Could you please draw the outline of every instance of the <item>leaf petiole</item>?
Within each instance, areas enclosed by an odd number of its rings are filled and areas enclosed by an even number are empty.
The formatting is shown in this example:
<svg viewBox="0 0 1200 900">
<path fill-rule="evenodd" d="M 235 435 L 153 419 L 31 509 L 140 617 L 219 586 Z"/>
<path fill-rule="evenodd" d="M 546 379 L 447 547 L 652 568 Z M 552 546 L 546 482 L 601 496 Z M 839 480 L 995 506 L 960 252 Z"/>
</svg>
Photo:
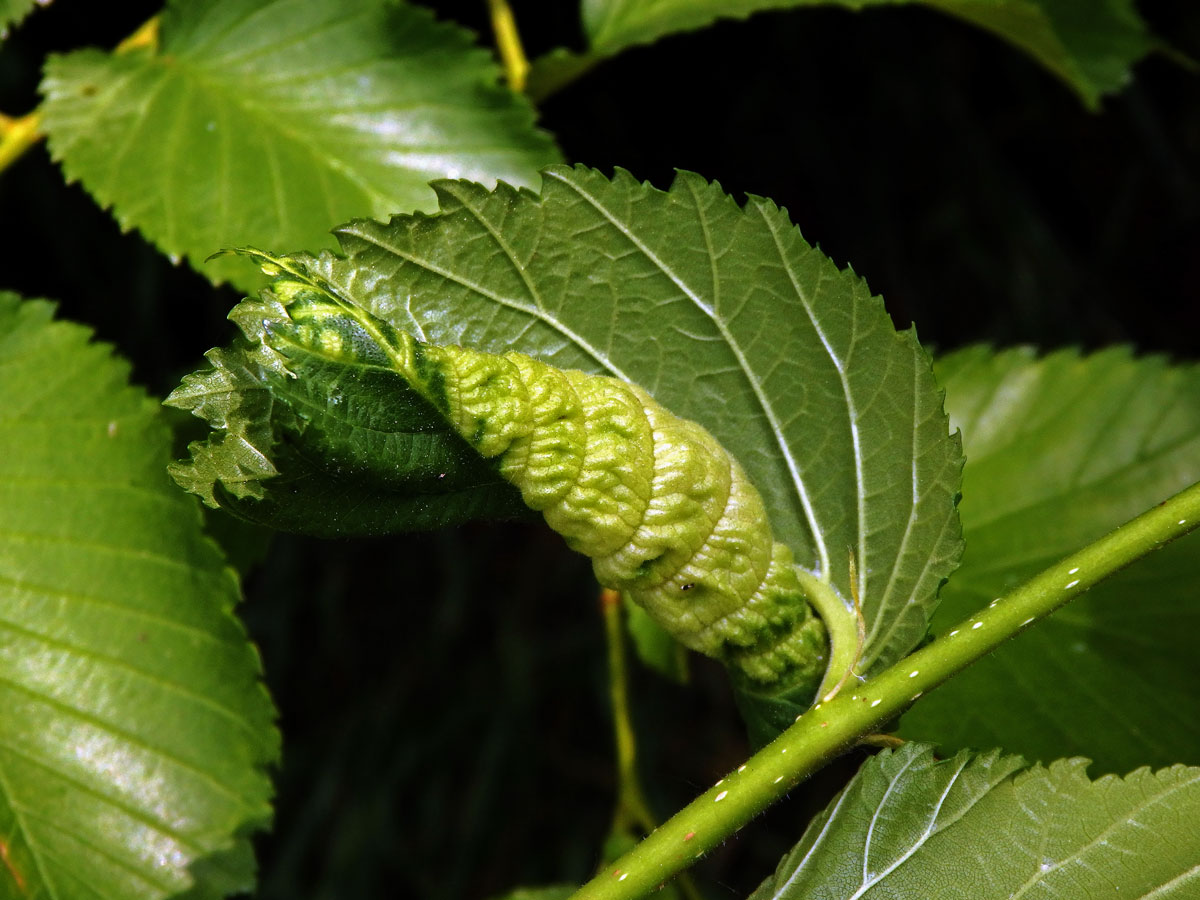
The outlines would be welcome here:
<svg viewBox="0 0 1200 900">
<path fill-rule="evenodd" d="M 604 619 L 609 662 L 610 696 L 612 706 L 618 782 L 616 805 L 606 847 L 627 847 L 640 834 L 651 833 L 659 826 L 645 796 L 636 768 L 636 737 L 630 713 L 629 696 L 629 671 L 625 642 L 626 638 L 622 611 L 625 605 L 620 594 L 610 589 L 602 589 L 600 596 L 601 613 Z M 677 883 L 684 900 L 701 900 L 701 896 L 685 872 Z"/>
<path fill-rule="evenodd" d="M 646 801 L 636 771 L 636 739 L 631 719 L 628 697 L 628 668 L 626 660 L 622 618 L 622 603 L 620 594 L 610 589 L 602 589 L 600 597 L 600 606 L 604 620 L 608 653 L 610 688 L 617 767 L 618 789 L 611 834 L 625 833 L 635 827 L 648 833 L 657 825 Z"/>
<path fill-rule="evenodd" d="M 124 54 L 139 48 L 146 47 L 157 49 L 159 41 L 159 34 L 160 16 L 153 16 L 140 26 L 132 33 L 121 41 L 113 51 L 118 54 Z"/>
<path fill-rule="evenodd" d="M 41 113 L 36 110 L 18 118 L 0 115 L 0 172 L 7 168 L 44 137 L 40 127 Z"/>
<path fill-rule="evenodd" d="M 830 657 L 825 676 L 816 696 L 832 698 L 849 677 L 861 654 L 862 644 L 861 613 L 844 601 L 829 582 L 803 569 L 797 568 L 798 578 L 807 598 L 826 628 L 830 644 Z"/>
<path fill-rule="evenodd" d="M 41 129 L 41 114 L 40 109 L 18 117 L 13 117 L 0 114 L 0 171 L 5 170 L 31 148 L 43 139 L 45 135 Z M 142 46 L 157 47 L 159 17 L 155 16 L 142 25 L 115 48 L 115 53 L 125 53 Z"/>
</svg>

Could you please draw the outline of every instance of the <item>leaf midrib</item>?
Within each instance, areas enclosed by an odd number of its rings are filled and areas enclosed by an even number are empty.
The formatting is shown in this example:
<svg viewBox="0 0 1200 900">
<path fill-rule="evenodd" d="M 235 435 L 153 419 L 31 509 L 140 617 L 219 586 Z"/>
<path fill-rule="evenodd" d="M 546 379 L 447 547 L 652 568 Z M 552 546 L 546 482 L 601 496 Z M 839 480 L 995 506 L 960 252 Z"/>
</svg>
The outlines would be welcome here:
<svg viewBox="0 0 1200 900">
<path fill-rule="evenodd" d="M 700 294 L 668 265 L 623 222 L 592 194 L 578 184 L 562 177 L 562 172 L 552 169 L 544 172 L 542 177 L 555 180 L 584 200 L 681 291 L 693 305 L 711 321 L 732 353 L 743 376 L 753 392 L 757 404 L 768 424 L 773 438 L 789 470 L 797 495 L 801 502 L 820 561 L 820 572 L 827 581 L 830 576 L 828 552 L 805 484 L 775 409 L 740 345 L 721 316 L 708 304 L 704 302 Z M 764 218 L 773 237 L 781 261 L 816 330 L 822 334 L 813 316 L 809 300 L 800 290 L 772 223 Z M 705 220 L 697 202 L 694 207 L 701 221 Z M 696 200 L 693 187 L 689 181 L 688 187 Z"/>
</svg>

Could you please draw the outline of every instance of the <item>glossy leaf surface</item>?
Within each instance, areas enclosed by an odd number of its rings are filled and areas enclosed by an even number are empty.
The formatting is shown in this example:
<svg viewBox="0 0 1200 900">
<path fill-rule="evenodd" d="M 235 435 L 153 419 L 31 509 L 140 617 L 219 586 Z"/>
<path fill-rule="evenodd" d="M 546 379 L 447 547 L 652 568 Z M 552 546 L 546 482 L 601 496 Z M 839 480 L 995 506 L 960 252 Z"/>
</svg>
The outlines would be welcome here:
<svg viewBox="0 0 1200 900">
<path fill-rule="evenodd" d="M 933 630 L 941 633 L 1039 570 L 1200 479 L 1200 371 L 1194 366 L 1172 366 L 1159 357 L 1136 359 L 1121 349 L 1085 357 L 1063 351 L 1038 360 L 1030 350 L 993 351 L 976 347 L 952 354 L 937 364 L 953 422 L 962 429 L 967 456 L 961 509 L 968 548 L 962 566 L 945 589 Z M 1037 760 L 1082 753 L 1096 760 L 1098 771 L 1126 772 L 1140 764 L 1200 763 L 1200 724 L 1192 712 L 1200 692 L 1200 669 L 1195 664 L 1195 635 L 1200 632 L 1200 543 L 1193 534 L 1137 563 L 1008 643 L 924 699 L 905 716 L 901 733 L 913 738 L 939 741 L 944 748 L 1002 746 Z"/>
<path fill-rule="evenodd" d="M 1064 760 L 1018 772 L 1024 765 L 1020 757 L 961 753 L 949 760 L 935 761 L 929 746 L 912 743 L 869 759 L 842 793 L 815 819 L 799 842 L 750 900 L 874 900 L 933 897 L 943 900 L 1008 900 L 1014 898 L 1160 897 L 1181 899 L 1195 895 L 1200 854 L 1200 769 L 1178 766 L 1154 772 L 1143 768 L 1122 779 L 1111 776 L 1090 782 L 1083 759 Z"/>
<path fill-rule="evenodd" d="M 237 581 L 203 531 L 197 507 L 164 476 L 171 440 L 157 403 L 127 384 L 127 369 L 77 325 L 52 321 L 51 305 L 0 294 L 0 529 L 0 785 L 0 896 L 54 898 L 158 898 L 175 895 L 199 880 L 190 897 L 212 897 L 253 886 L 246 834 L 269 821 L 271 787 L 263 770 L 279 754 L 272 707 L 259 680 L 259 660 L 232 611 L 239 594 Z"/>
<path fill-rule="evenodd" d="M 213 280 L 231 279 L 246 287 L 262 283 L 255 270 L 233 256 L 203 263 L 214 251 L 247 243 L 284 248 L 329 246 L 329 226 L 354 216 L 385 216 L 434 206 L 427 181 L 440 177 L 466 177 L 485 182 L 535 183 L 537 168 L 558 159 L 551 141 L 534 128 L 532 112 L 524 99 L 497 85 L 498 70 L 486 51 L 472 46 L 471 36 L 413 5 L 372 0 L 219 0 L 209 3 L 172 2 L 162 17 L 159 46 L 119 54 L 85 49 L 49 59 L 44 82 L 44 123 L 53 157 L 103 205 L 111 207 L 122 228 L 138 228 L 165 253 L 188 261 Z"/>
</svg>

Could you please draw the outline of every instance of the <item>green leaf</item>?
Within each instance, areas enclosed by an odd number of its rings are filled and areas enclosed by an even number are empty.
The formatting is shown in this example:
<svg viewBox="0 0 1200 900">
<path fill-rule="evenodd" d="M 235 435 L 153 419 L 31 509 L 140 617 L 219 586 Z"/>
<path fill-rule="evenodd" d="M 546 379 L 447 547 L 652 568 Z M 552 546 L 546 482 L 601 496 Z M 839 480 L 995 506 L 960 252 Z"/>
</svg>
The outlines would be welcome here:
<svg viewBox="0 0 1200 900">
<path fill-rule="evenodd" d="M 655 190 L 620 172 L 613 181 L 585 168 L 546 170 L 543 195 L 453 181 L 436 185 L 443 211 L 435 217 L 398 217 L 389 224 L 362 221 L 337 229 L 346 256 L 290 257 L 284 261 L 303 281 L 433 345 L 461 345 L 496 354 L 517 348 L 555 366 L 607 374 L 645 386 L 673 413 L 702 422 L 738 459 L 763 494 L 775 536 L 795 550 L 797 561 L 838 593 L 823 612 L 851 629 L 850 552 L 856 554 L 857 587 L 868 629 L 860 671 L 873 671 L 908 652 L 922 637 L 939 586 L 956 564 L 961 545 L 955 508 L 961 459 L 926 357 L 911 333 L 897 334 L 881 303 L 862 282 L 807 245 L 781 209 L 754 197 L 744 209 L 699 176 L 683 173 L 669 192 Z M 175 474 L 212 503 L 214 480 L 242 496 L 271 497 L 274 430 L 229 429 L 228 421 L 284 422 L 267 409 L 279 391 L 306 389 L 313 399 L 306 428 L 322 427 L 321 397 L 345 395 L 347 381 L 318 376 L 310 387 L 280 370 L 270 385 L 263 380 L 271 364 L 249 361 L 253 348 L 210 355 L 218 371 L 191 381 L 171 401 L 191 406 L 237 439 L 216 437 Z M 267 294 L 262 305 L 243 304 L 239 317 L 248 336 L 283 318 L 283 308 Z M 404 456 L 373 457 L 377 450 L 358 442 L 361 469 L 404 473 Z M 773 724 L 789 721 L 811 698 L 811 685 L 803 698 L 789 696 Z M 386 388 L 387 403 L 407 403 L 402 387 Z"/>
<path fill-rule="evenodd" d="M 687 651 L 669 632 L 655 621 L 644 608 L 628 600 L 626 595 L 625 609 L 627 629 L 637 656 L 644 664 L 664 677 L 678 684 L 686 684 L 689 675 Z"/>
<path fill-rule="evenodd" d="M 582 8 L 585 29 L 593 56 L 607 56 L 633 45 L 651 42 L 667 34 L 703 27 L 720 18 L 744 18 L 758 11 L 820 5 L 836 5 L 858 10 L 874 6 L 919 2 L 991 31 L 1027 53 L 1070 86 L 1090 109 L 1097 109 L 1101 96 L 1119 89 L 1128 82 L 1130 65 L 1159 45 L 1148 32 L 1130 0 L 698 0 L 583 0 Z M 554 66 L 564 66 L 562 57 L 555 57 Z"/>
<path fill-rule="evenodd" d="M 387 533 L 428 529 L 483 518 L 514 518 L 530 515 L 516 490 L 447 425 L 436 410 L 397 373 L 382 365 L 358 364 L 322 355 L 310 347 L 288 344 L 285 356 L 267 349 L 271 326 L 288 319 L 283 307 L 268 288 L 260 302 L 246 300 L 232 312 L 248 339 L 206 355 L 213 368 L 191 375 L 165 400 L 168 405 L 186 409 L 209 422 L 216 431 L 207 441 L 190 444 L 191 460 L 170 466 L 171 474 L 183 488 L 248 520 L 284 530 L 326 536 Z"/>
<path fill-rule="evenodd" d="M 313 272 L 355 303 L 434 344 L 459 344 L 498 353 L 515 347 L 556 366 L 612 375 L 644 386 L 672 413 L 703 423 L 742 464 L 764 497 L 775 537 L 792 548 L 799 561 L 850 601 L 850 550 L 857 558 L 858 587 L 868 631 L 860 672 L 875 671 L 908 652 L 921 638 L 939 585 L 956 566 L 960 545 L 955 505 L 961 461 L 958 440 L 951 436 L 927 357 L 911 332 L 897 334 L 880 300 L 853 273 L 843 271 L 805 242 L 784 212 L 764 198 L 751 197 L 743 210 L 715 184 L 683 172 L 669 191 L 658 191 L 620 171 L 612 181 L 592 169 L 559 167 L 545 170 L 541 198 L 501 186 L 493 192 L 461 181 L 436 184 L 442 211 L 435 219 L 398 217 L 388 225 L 363 220 L 336 230 L 346 257 L 324 255 L 310 262 Z"/>
<path fill-rule="evenodd" d="M 953 422 L 962 429 L 968 458 L 961 509 L 968 548 L 962 566 L 945 589 L 933 630 L 943 632 L 1036 572 L 1200 478 L 1200 367 L 1171 365 L 1159 357 L 1136 359 L 1120 348 L 1084 357 L 1063 351 L 1039 360 L 1027 348 L 997 353 L 978 346 L 951 355 L 937 364 Z M 1200 540 L 1193 534 L 1143 560 L 1003 646 L 922 701 L 903 718 L 901 733 L 951 748 L 1001 745 L 1038 760 L 1083 753 L 1096 760 L 1099 771 L 1126 771 L 1140 764 L 1200 763 L 1200 724 L 1191 712 L 1200 693 L 1200 669 L 1195 664 L 1195 635 L 1200 632 L 1200 601 L 1194 587 L 1200 577 Z"/>
<path fill-rule="evenodd" d="M 35 0 L 0 0 L 0 39 L 7 37 L 10 28 L 20 23 L 35 7 Z"/>
<path fill-rule="evenodd" d="M 1047 769 L 1037 766 L 1014 775 L 1024 764 L 1020 757 L 963 754 L 938 762 L 927 745 L 908 744 L 895 751 L 884 751 L 864 764 L 843 792 L 812 822 L 799 842 L 750 900 L 834 900 L 932 897 L 996 900 L 1020 897 L 1193 897 L 1200 872 L 1200 769 L 1177 766 L 1156 772 L 1141 768 L 1122 780 L 1112 776 L 1089 781 L 1084 759 L 1058 760 Z"/>
<path fill-rule="evenodd" d="M 84 49 L 47 61 L 43 126 L 54 158 L 127 228 L 137 228 L 167 254 L 186 259 L 215 281 L 230 279 L 246 287 L 261 285 L 261 277 L 232 256 L 200 265 L 213 251 L 249 243 L 286 248 L 329 246 L 328 227 L 354 216 L 376 216 L 432 208 L 434 197 L 426 182 L 439 177 L 466 177 L 485 182 L 535 183 L 538 168 L 559 158 L 549 139 L 533 127 L 532 111 L 524 99 L 498 85 L 499 69 L 467 32 L 435 21 L 423 8 L 382 0 L 220 0 L 204 3 L 172 2 L 162 16 L 160 48 L 116 54 Z"/>
<path fill-rule="evenodd" d="M 923 0 L 927 5 L 990 31 L 1027 53 L 1072 89 L 1088 109 L 1096 111 L 1105 95 L 1119 91 L 1131 81 L 1131 66 L 1144 56 L 1164 46 L 1148 30 L 1131 0 Z"/>
<path fill-rule="evenodd" d="M 0 791 L 0 892 L 2 896 L 160 898 L 193 887 L 192 897 L 213 897 L 253 886 L 245 835 L 269 821 L 271 788 L 263 769 L 278 758 L 278 739 L 257 656 L 232 611 L 239 595 L 236 579 L 203 531 L 197 507 L 164 476 L 172 439 L 156 403 L 127 384 L 127 367 L 77 325 L 52 321 L 52 306 L 2 293 L 0 300 L 0 544 Z"/>
</svg>

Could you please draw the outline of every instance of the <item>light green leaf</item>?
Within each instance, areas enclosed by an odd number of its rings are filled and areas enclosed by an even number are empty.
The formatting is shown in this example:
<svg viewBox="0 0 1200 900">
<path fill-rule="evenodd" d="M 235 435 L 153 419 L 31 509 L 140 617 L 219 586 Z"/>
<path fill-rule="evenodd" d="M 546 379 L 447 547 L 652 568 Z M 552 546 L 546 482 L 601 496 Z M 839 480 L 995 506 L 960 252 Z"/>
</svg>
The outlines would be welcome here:
<svg viewBox="0 0 1200 900">
<path fill-rule="evenodd" d="M 1101 97 L 1126 85 L 1131 64 L 1158 46 L 1139 17 L 1131 0 L 698 0 L 583 0 L 582 12 L 592 54 L 605 57 L 633 45 L 650 42 L 668 34 L 703 27 L 720 18 L 744 18 L 758 11 L 820 5 L 835 5 L 857 10 L 875 6 L 920 2 L 991 31 L 1032 56 L 1072 88 L 1089 108 L 1096 108 Z"/>
<path fill-rule="evenodd" d="M 19 23 L 35 8 L 35 0 L 0 0 L 0 39 L 7 37 L 10 28 Z"/>
<path fill-rule="evenodd" d="M 263 282 L 258 273 L 232 256 L 201 264 L 215 250 L 249 243 L 284 248 L 328 246 L 330 225 L 354 216 L 381 216 L 433 207 L 429 179 L 460 176 L 484 182 L 535 183 L 538 168 L 559 158 L 548 137 L 534 129 L 532 111 L 524 99 L 497 85 L 499 70 L 484 49 L 473 47 L 470 34 L 436 21 L 422 8 L 383 0 L 220 0 L 204 3 L 171 2 L 162 18 L 160 48 L 117 54 L 85 49 L 47 61 L 43 123 L 53 157 L 127 228 L 137 228 L 167 254 L 185 258 L 209 277 L 255 287 Z"/>
<path fill-rule="evenodd" d="M 961 511 L 968 548 L 962 566 L 946 588 L 933 629 L 942 632 L 1036 572 L 1200 478 L 1200 368 L 1171 365 L 1161 358 L 1134 359 L 1126 350 L 1110 350 L 1087 357 L 1063 351 L 1038 360 L 1030 350 L 991 351 L 977 346 L 951 355 L 937 364 L 953 422 L 962 429 L 967 455 Z M 1192 713 L 1200 690 L 1200 668 L 1195 665 L 1195 635 L 1200 632 L 1200 542 L 1194 534 L 1139 562 L 997 650 L 917 704 L 903 719 L 902 734 L 952 747 L 1002 745 L 1037 760 L 1082 753 L 1094 758 L 1100 771 L 1127 771 L 1138 764 L 1200 763 L 1200 723 Z"/>
<path fill-rule="evenodd" d="M 951 759 L 936 762 L 928 745 L 908 744 L 893 752 L 887 750 L 865 763 L 844 791 L 812 822 L 800 841 L 750 900 L 903 900 L 920 897 L 935 900 L 1006 900 L 1010 898 L 1193 897 L 1200 880 L 1200 769 L 1177 766 L 1156 772 L 1141 768 L 1123 779 L 1109 776 L 1093 782 L 1086 775 L 1087 760 L 1070 759 L 1012 774 L 1025 764 L 1019 757 L 960 753 Z"/>
<path fill-rule="evenodd" d="M 161 898 L 193 887 L 192 897 L 214 897 L 253 885 L 245 836 L 269 820 L 271 788 L 263 769 L 279 755 L 272 708 L 259 679 L 259 660 L 232 611 L 239 594 L 235 578 L 201 528 L 199 510 L 164 476 L 171 440 L 157 404 L 127 384 L 127 368 L 78 326 L 52 321 L 51 305 L 0 294 L 0 534 L 0 862 L 0 896 L 54 898 Z"/>
</svg>

